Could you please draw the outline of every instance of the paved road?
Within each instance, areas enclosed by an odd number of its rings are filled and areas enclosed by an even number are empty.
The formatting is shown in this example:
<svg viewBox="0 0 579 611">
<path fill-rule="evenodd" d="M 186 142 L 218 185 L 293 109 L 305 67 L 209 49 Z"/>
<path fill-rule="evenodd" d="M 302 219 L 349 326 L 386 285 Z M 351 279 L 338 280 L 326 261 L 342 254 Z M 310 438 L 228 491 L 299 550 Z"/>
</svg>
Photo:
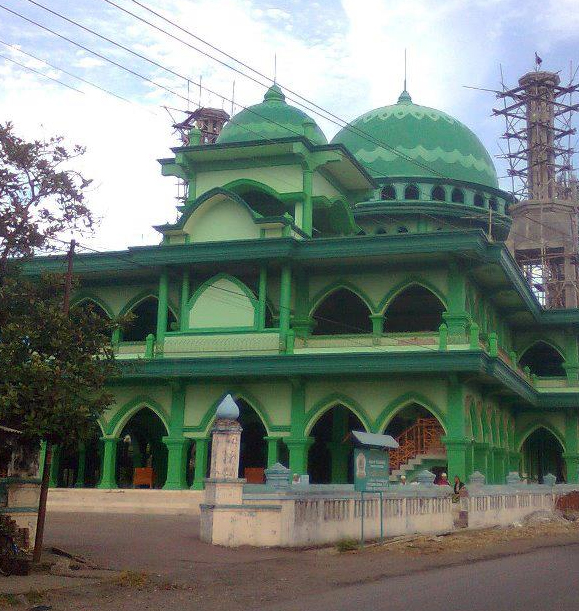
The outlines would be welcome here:
<svg viewBox="0 0 579 611">
<path fill-rule="evenodd" d="M 551 548 L 527 554 L 486 561 L 455 567 L 431 570 L 402 577 L 387 578 L 373 583 L 336 589 L 331 592 L 313 597 L 300 597 L 295 601 L 278 605 L 265 605 L 262 611 L 300 611 L 307 608 L 334 611 L 543 611 L 579 611 L 579 544 L 567 547 Z"/>
</svg>

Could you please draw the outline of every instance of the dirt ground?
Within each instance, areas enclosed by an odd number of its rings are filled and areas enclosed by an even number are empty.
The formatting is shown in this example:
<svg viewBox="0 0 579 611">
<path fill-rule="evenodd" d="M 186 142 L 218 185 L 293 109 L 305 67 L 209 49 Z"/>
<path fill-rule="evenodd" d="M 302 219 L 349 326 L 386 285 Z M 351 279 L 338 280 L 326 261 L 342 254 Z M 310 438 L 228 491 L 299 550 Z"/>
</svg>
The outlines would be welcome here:
<svg viewBox="0 0 579 611">
<path fill-rule="evenodd" d="M 104 577 L 101 571 L 97 582 L 79 579 L 76 586 L 51 591 L 33 590 L 34 603 L 51 606 L 54 611 L 94 611 L 143 610 L 184 611 L 202 608 L 206 611 L 221 610 L 225 603 L 230 611 L 261 609 L 270 604 L 299 599 L 300 595 L 322 593 L 355 584 L 371 583 L 384 578 L 516 554 L 523 554 L 540 548 L 579 544 L 579 523 L 560 519 L 548 522 L 538 519 L 530 523 L 507 528 L 457 532 L 440 536 L 410 537 L 367 546 L 361 549 L 341 553 L 335 548 L 328 548 L 294 551 L 274 550 L 264 556 L 250 554 L 248 550 L 240 550 L 240 562 L 234 562 L 217 548 L 214 558 L 197 559 L 183 571 L 172 574 L 135 570 L 115 571 Z M 0 596 L 0 607 L 27 608 L 25 598 L 4 597 Z"/>
</svg>

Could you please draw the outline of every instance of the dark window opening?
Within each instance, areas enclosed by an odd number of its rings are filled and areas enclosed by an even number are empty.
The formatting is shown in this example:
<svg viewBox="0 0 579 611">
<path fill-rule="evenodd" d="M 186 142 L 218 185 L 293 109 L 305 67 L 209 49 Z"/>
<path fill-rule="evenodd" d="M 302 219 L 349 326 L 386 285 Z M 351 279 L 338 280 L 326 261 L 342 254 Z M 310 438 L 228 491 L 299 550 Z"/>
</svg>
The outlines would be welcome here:
<svg viewBox="0 0 579 611">
<path fill-rule="evenodd" d="M 550 473 L 556 476 L 558 484 L 565 481 L 564 470 L 563 449 L 559 441 L 550 431 L 542 427 L 532 433 L 525 441 L 522 447 L 522 451 L 523 459 L 522 463 L 524 475 L 532 482 L 544 483 L 544 476 Z"/>
<path fill-rule="evenodd" d="M 454 188 L 452 192 L 451 197 L 451 201 L 454 203 L 464 203 L 464 193 L 462 190 Z"/>
<path fill-rule="evenodd" d="M 484 207 L 484 197 L 480 194 L 476 193 L 474 197 L 474 205 L 478 207 Z"/>
<path fill-rule="evenodd" d="M 556 377 L 564 377 L 566 374 L 563 366 L 564 360 L 560 353 L 554 348 L 545 342 L 539 341 L 529 348 L 522 356 L 519 363 L 522 368 L 529 367 L 531 372 L 537 376 Z"/>
<path fill-rule="evenodd" d="M 147 336 L 151 334 L 155 335 L 157 330 L 157 321 L 158 299 L 152 296 L 146 298 L 134 307 L 131 312 L 134 317 L 127 329 L 123 333 L 123 341 L 145 341 Z M 175 316 L 169 308 L 167 319 L 167 331 L 171 330 L 173 325 L 177 322 Z"/>
<path fill-rule="evenodd" d="M 495 198 L 491 198 L 489 201 L 489 207 L 494 211 L 498 211 L 498 203 L 496 199 Z"/>
<path fill-rule="evenodd" d="M 385 332 L 420 332 L 437 331 L 443 321 L 442 315 L 445 309 L 440 300 L 430 290 L 418 285 L 412 285 L 397 295 L 389 306 L 385 314 Z"/>
<path fill-rule="evenodd" d="M 375 233 L 381 235 L 386 234 L 387 232 L 385 228 L 383 227 L 378 227 Z"/>
<path fill-rule="evenodd" d="M 399 226 L 397 229 L 397 233 L 400 234 L 409 233 L 409 229 L 407 227 L 403 226 Z"/>
<path fill-rule="evenodd" d="M 384 200 L 395 200 L 396 198 L 396 191 L 393 185 L 386 185 L 382 188 L 381 193 L 381 199 Z"/>
<path fill-rule="evenodd" d="M 408 185 L 405 189 L 405 199 L 408 200 L 418 200 L 419 198 L 419 190 L 417 186 L 415 185 Z"/>
<path fill-rule="evenodd" d="M 236 402 L 240 410 L 239 422 L 242 428 L 240 454 L 239 477 L 245 477 L 255 483 L 261 478 L 263 482 L 263 471 L 266 467 L 267 457 L 266 440 L 267 432 L 259 416 L 252 406 L 242 399 L 237 399 Z M 252 472 L 247 473 L 245 469 L 252 469 Z"/>
<path fill-rule="evenodd" d="M 446 201 L 446 194 L 444 188 L 440 186 L 437 186 L 433 188 L 431 195 L 431 199 L 435 201 Z"/>
<path fill-rule="evenodd" d="M 270 194 L 258 189 L 251 189 L 239 194 L 244 200 L 254 211 L 263 216 L 281 216 L 286 212 L 286 208 L 282 202 Z"/>
<path fill-rule="evenodd" d="M 343 288 L 329 294 L 317 308 L 312 316 L 316 324 L 312 335 L 334 335 L 372 333 L 372 324 L 370 318 L 370 311 L 362 299 L 350 290 Z"/>
</svg>

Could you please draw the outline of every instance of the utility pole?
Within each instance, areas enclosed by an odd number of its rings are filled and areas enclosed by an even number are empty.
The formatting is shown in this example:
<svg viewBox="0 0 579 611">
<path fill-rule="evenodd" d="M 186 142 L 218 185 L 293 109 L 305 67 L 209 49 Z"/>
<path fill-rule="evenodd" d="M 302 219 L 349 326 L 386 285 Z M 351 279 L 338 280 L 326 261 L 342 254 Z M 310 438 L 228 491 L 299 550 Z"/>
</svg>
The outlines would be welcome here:
<svg viewBox="0 0 579 611">
<path fill-rule="evenodd" d="M 52 442 L 46 439 L 46 444 L 41 485 L 35 541 L 33 556 L 33 563 L 39 563 L 41 558 L 43 540 L 50 472 L 52 457 Z M 74 252 L 76 244 L 75 240 L 71 240 L 69 250 L 67 256 L 67 270 L 65 280 L 63 303 L 62 311 L 65 317 L 68 317 L 70 306 L 70 295 L 72 283 L 73 263 Z"/>
</svg>

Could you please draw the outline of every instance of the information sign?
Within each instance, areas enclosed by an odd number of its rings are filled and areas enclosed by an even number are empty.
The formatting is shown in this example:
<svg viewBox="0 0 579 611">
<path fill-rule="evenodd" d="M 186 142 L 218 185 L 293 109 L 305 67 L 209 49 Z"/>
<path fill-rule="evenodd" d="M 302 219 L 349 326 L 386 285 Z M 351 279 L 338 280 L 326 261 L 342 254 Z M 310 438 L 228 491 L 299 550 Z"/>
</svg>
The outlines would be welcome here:
<svg viewBox="0 0 579 611">
<path fill-rule="evenodd" d="M 389 457 L 387 451 L 360 447 L 354 448 L 354 482 L 355 490 L 361 492 L 379 492 L 389 487 Z"/>
</svg>

